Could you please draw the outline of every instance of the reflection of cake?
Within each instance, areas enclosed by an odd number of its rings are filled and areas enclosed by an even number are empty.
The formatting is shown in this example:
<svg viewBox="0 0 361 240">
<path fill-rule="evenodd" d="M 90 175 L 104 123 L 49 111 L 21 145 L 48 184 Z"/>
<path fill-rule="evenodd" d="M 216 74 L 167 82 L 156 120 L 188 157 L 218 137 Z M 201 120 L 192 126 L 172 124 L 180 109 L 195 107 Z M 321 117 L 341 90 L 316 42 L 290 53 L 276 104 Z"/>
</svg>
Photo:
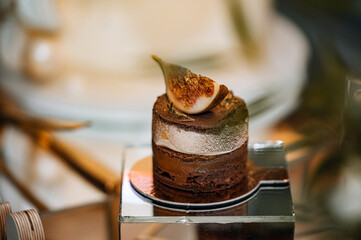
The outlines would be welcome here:
<svg viewBox="0 0 361 240">
<path fill-rule="evenodd" d="M 249 191 L 248 179 L 245 177 L 241 184 L 236 185 L 231 188 L 226 189 L 218 191 L 210 192 L 193 192 L 180 190 L 175 188 L 169 187 L 157 181 L 152 182 L 154 183 L 153 193 L 156 198 L 178 203 L 197 204 L 201 204 L 218 203 L 228 201 L 228 200 L 237 198 L 244 194 L 248 193 Z"/>
<path fill-rule="evenodd" d="M 194 121 L 186 121 L 181 117 L 178 116 L 174 117 L 166 108 L 170 104 L 166 95 L 160 96 L 155 103 L 153 110 L 152 135 L 154 180 L 155 179 L 169 186 L 185 190 L 208 192 L 228 188 L 241 182 L 244 177 L 247 158 L 248 124 L 248 112 L 245 104 L 243 100 L 234 96 L 230 93 L 218 106 L 207 112 L 200 114 L 191 116 Z"/>
</svg>

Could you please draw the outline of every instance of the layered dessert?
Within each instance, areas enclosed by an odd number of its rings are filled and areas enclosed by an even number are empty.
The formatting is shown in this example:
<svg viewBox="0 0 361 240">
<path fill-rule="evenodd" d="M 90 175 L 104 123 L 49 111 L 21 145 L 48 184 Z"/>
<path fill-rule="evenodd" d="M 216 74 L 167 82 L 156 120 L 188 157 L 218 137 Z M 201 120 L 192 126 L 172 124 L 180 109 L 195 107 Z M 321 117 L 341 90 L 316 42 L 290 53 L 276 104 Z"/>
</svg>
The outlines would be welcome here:
<svg viewBox="0 0 361 240">
<path fill-rule="evenodd" d="M 248 111 L 245 103 L 242 99 L 235 96 L 223 85 L 219 84 L 208 78 L 193 73 L 189 70 L 176 65 L 163 62 L 160 58 L 155 58 L 162 68 L 166 82 L 167 93 L 158 97 L 153 108 L 152 133 L 153 163 L 153 176 L 154 180 L 171 187 L 194 192 L 212 192 L 229 188 L 241 183 L 246 174 L 248 131 Z"/>
</svg>

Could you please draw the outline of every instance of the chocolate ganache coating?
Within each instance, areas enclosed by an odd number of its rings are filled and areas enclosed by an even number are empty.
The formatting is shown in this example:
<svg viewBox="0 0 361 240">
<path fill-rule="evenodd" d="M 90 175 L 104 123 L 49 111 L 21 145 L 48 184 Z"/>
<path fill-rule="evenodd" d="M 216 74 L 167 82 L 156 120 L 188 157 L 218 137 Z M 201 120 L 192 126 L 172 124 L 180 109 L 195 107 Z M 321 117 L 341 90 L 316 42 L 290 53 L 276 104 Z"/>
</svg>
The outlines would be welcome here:
<svg viewBox="0 0 361 240">
<path fill-rule="evenodd" d="M 211 192 L 228 188 L 240 183 L 244 179 L 247 157 L 248 127 L 248 111 L 243 100 L 233 96 L 231 92 L 220 104 L 211 110 L 201 114 L 188 116 L 180 113 L 176 110 L 172 111 L 171 105 L 166 95 L 159 96 L 153 108 L 152 137 L 153 159 L 153 171 L 154 179 L 164 184 L 174 188 L 196 192 Z"/>
<path fill-rule="evenodd" d="M 225 125 L 238 125 L 242 122 L 248 122 L 248 110 L 245 103 L 243 99 L 233 96 L 232 92 L 230 92 L 221 103 L 209 111 L 199 114 L 193 115 L 189 115 L 190 119 L 187 119 L 186 117 L 175 114 L 169 113 L 169 109 L 170 103 L 166 95 L 166 94 L 159 96 L 154 106 L 153 111 L 153 117 L 157 116 L 166 122 L 177 125 L 181 128 L 194 131 L 201 132 L 209 131 L 214 129 L 221 128 Z"/>
</svg>

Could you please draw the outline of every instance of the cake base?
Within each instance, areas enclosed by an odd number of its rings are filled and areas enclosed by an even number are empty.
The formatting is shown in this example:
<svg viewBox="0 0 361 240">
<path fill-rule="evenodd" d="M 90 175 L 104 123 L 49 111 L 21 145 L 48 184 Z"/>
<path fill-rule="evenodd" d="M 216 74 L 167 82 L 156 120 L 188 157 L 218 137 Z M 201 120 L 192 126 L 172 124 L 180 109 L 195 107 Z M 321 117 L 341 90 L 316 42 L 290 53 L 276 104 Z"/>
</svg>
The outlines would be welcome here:
<svg viewBox="0 0 361 240">
<path fill-rule="evenodd" d="M 156 146 L 153 142 L 152 146 L 153 150 L 153 175 L 154 179 L 170 187 L 193 192 L 212 192 L 227 189 L 239 184 L 242 182 L 246 175 L 247 149 L 247 140 L 241 147 L 229 153 L 214 155 L 201 155 L 185 154 L 174 151 L 164 147 Z"/>
<path fill-rule="evenodd" d="M 264 187 L 271 188 L 288 188 L 289 186 L 288 176 L 286 168 L 282 167 L 270 167 L 262 168 L 255 165 L 251 160 L 247 159 L 246 166 L 247 174 L 241 184 L 239 184 L 227 189 L 208 193 L 204 192 L 195 193 L 171 188 L 158 182 L 157 180 L 153 178 L 152 161 L 152 157 L 150 156 L 140 160 L 133 165 L 129 173 L 129 179 L 133 190 L 145 200 L 160 206 L 177 209 L 192 210 L 214 209 L 232 206 L 252 198 L 258 191 Z"/>
</svg>

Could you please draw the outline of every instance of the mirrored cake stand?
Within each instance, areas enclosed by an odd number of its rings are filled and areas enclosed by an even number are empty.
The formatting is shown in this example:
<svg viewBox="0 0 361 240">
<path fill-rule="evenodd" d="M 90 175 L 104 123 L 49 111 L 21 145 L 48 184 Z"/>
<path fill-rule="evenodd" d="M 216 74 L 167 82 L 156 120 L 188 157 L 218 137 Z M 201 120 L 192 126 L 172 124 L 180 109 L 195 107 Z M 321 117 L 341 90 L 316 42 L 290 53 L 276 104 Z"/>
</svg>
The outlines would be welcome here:
<svg viewBox="0 0 361 240">
<path fill-rule="evenodd" d="M 151 156 L 143 158 L 131 157 L 126 158 L 122 172 L 122 184 L 119 220 L 120 234 L 120 239 L 126 240 L 131 239 L 152 239 L 157 240 L 174 239 L 178 240 L 185 239 L 189 240 L 204 239 L 293 239 L 295 219 L 283 146 L 282 141 L 273 142 L 257 143 L 249 146 L 248 151 L 249 160 L 247 166 L 248 173 L 242 184 L 216 193 L 193 193 L 178 190 L 153 182 L 152 171 L 152 160 Z"/>
</svg>

